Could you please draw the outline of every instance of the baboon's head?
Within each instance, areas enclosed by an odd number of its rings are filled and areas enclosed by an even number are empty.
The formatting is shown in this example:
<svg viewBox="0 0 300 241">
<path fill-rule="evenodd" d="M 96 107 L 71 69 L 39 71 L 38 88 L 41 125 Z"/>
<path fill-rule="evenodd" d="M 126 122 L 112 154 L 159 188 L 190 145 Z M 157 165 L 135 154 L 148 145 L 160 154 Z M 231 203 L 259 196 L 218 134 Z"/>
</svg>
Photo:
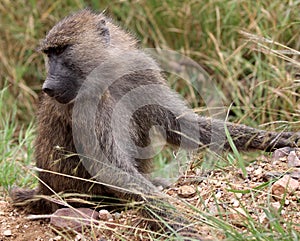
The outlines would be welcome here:
<svg viewBox="0 0 300 241">
<path fill-rule="evenodd" d="M 88 10 L 84 10 L 67 17 L 55 25 L 49 32 L 45 38 L 41 43 L 38 50 L 46 55 L 47 77 L 43 85 L 43 91 L 49 96 L 54 98 L 61 103 L 66 104 L 72 101 L 76 96 L 80 87 L 87 76 L 91 71 L 102 63 L 108 58 L 112 49 L 127 49 L 134 48 L 136 41 L 129 35 L 115 25 L 107 18 L 102 13 L 98 14 Z"/>
</svg>

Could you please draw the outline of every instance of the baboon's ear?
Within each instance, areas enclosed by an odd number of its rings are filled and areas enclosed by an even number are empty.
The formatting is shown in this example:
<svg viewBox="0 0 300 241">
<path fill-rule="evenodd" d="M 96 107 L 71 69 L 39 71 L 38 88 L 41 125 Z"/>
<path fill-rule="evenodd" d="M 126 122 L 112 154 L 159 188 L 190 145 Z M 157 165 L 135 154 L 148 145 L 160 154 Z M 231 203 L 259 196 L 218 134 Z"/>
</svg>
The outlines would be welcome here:
<svg viewBox="0 0 300 241">
<path fill-rule="evenodd" d="M 100 35 L 103 40 L 104 43 L 108 45 L 110 42 L 110 33 L 108 28 L 106 24 L 106 21 L 103 19 L 101 19 L 98 24 L 98 30 Z"/>
</svg>

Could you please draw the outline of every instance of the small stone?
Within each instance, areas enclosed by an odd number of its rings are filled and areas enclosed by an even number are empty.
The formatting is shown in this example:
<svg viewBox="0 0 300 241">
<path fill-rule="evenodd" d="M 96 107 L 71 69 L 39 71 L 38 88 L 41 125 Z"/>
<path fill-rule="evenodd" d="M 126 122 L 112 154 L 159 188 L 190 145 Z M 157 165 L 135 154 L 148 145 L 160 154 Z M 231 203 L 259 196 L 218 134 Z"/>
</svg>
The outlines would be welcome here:
<svg viewBox="0 0 300 241">
<path fill-rule="evenodd" d="M 268 181 L 274 179 L 281 178 L 279 177 L 283 176 L 283 173 L 279 172 L 268 172 L 264 174 L 263 177 L 264 179 Z"/>
<path fill-rule="evenodd" d="M 216 194 L 216 198 L 221 198 L 222 197 L 222 193 L 219 189 Z M 213 199 L 212 200 L 213 202 Z"/>
<path fill-rule="evenodd" d="M 4 236 L 8 237 L 12 236 L 12 231 L 10 230 L 5 230 L 3 233 Z"/>
<path fill-rule="evenodd" d="M 262 224 L 267 222 L 268 220 L 266 213 L 265 214 L 264 212 L 260 214 L 259 217 L 259 222 L 262 223 Z"/>
<path fill-rule="evenodd" d="M 77 234 L 74 239 L 75 241 L 79 241 L 84 240 L 84 236 L 83 238 L 82 234 Z"/>
<path fill-rule="evenodd" d="M 232 206 L 235 207 L 239 207 L 240 203 L 237 199 L 236 199 L 235 198 L 231 200 Z"/>
<path fill-rule="evenodd" d="M 275 195 L 276 200 L 277 198 L 282 199 L 284 194 L 287 193 L 292 193 L 297 190 L 299 186 L 299 182 L 288 175 L 285 175 L 285 176 L 275 182 L 272 186 L 272 194 Z"/>
<path fill-rule="evenodd" d="M 210 215 L 217 215 L 219 210 L 218 209 L 218 208 L 215 203 L 210 203 L 207 207 Z"/>
<path fill-rule="evenodd" d="M 112 219 L 112 216 L 107 210 L 103 209 L 99 211 L 99 216 L 100 220 L 105 221 L 109 221 L 107 220 Z"/>
<path fill-rule="evenodd" d="M 258 176 L 262 174 L 263 173 L 263 169 L 260 167 L 259 167 L 255 170 L 254 170 L 253 174 L 256 176 Z"/>
<path fill-rule="evenodd" d="M 236 193 L 236 197 L 239 199 L 242 198 L 243 194 L 241 193 Z"/>
<path fill-rule="evenodd" d="M 116 212 L 113 214 L 114 220 L 119 220 L 121 217 L 121 213 L 117 212 Z"/>
<path fill-rule="evenodd" d="M 290 202 L 289 200 L 285 200 L 284 205 L 287 206 L 291 203 Z"/>
<path fill-rule="evenodd" d="M 182 185 L 184 186 L 179 187 L 178 192 L 178 196 L 184 198 L 190 198 L 194 196 L 195 196 L 196 192 L 195 188 L 192 186 L 186 185 Z"/>
<path fill-rule="evenodd" d="M 281 206 L 280 202 L 273 202 L 270 204 L 273 209 L 277 211 L 279 210 Z"/>
<path fill-rule="evenodd" d="M 62 209 L 58 209 L 55 213 L 54 212 L 50 219 L 50 224 L 61 230 L 74 230 L 78 232 L 80 232 L 84 227 L 89 226 L 93 223 L 93 219 L 94 221 L 98 219 L 99 214 L 98 212 L 88 208 L 80 208 L 76 209 L 72 208 L 60 208 Z"/>
<path fill-rule="evenodd" d="M 289 155 L 288 156 L 287 161 L 288 159 L 288 166 L 291 167 L 300 167 L 300 161 L 295 151 L 291 151 Z"/>
<path fill-rule="evenodd" d="M 293 168 L 293 171 L 288 174 L 293 178 L 296 179 L 298 179 L 299 181 L 300 177 L 300 168 Z"/>
<path fill-rule="evenodd" d="M 281 148 L 274 151 L 272 158 L 273 161 L 277 161 L 281 158 L 288 156 L 289 154 L 293 149 L 289 147 L 283 147 L 285 148 Z"/>
</svg>

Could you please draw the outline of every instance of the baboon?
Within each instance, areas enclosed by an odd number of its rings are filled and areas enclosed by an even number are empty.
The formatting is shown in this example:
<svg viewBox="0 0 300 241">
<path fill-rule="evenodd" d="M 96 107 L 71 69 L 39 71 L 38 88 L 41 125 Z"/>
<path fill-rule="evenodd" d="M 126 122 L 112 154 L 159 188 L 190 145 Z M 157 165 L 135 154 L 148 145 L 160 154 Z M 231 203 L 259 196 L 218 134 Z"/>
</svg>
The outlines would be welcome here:
<svg viewBox="0 0 300 241">
<path fill-rule="evenodd" d="M 37 138 L 35 144 L 35 152 L 36 166 L 41 170 L 38 175 L 40 181 L 37 190 L 14 189 L 11 193 L 14 204 L 23 203 L 31 213 L 51 213 L 60 207 L 59 203 L 52 201 L 44 197 L 59 193 L 71 193 L 88 194 L 92 196 L 108 196 L 124 199 L 132 198 L 154 203 L 161 194 L 148 177 L 152 165 L 150 155 L 143 156 L 137 149 L 146 150 L 151 143 L 153 130 L 162 134 L 166 143 L 176 147 L 191 149 L 209 145 L 213 136 L 215 140 L 224 139 L 224 149 L 230 149 L 230 144 L 224 136 L 224 129 L 227 128 L 234 143 L 238 150 L 246 151 L 258 149 L 271 151 L 286 146 L 295 146 L 300 134 L 291 132 L 270 132 L 200 116 L 190 110 L 180 96 L 169 88 L 156 62 L 138 46 L 136 39 L 118 26 L 102 13 L 95 13 L 89 10 L 82 10 L 63 19 L 52 28 L 41 42 L 38 50 L 47 57 L 47 77 L 43 85 L 43 90 L 37 114 Z M 150 103 L 133 110 L 132 105 L 154 96 Z M 95 114 L 85 109 L 95 105 Z M 134 91 L 139 88 L 143 91 L 138 97 Z M 96 139 L 97 145 L 90 141 L 92 134 Z M 129 122 L 123 121 L 131 110 Z M 134 95 L 133 99 L 126 101 L 129 93 Z M 99 66 L 101 71 L 94 75 L 92 74 Z M 116 78 L 113 82 L 104 82 L 108 79 Z M 120 111 L 114 116 L 114 112 L 118 106 Z M 126 144 L 128 135 L 132 144 Z M 90 114 L 94 114 L 94 118 L 89 120 Z M 85 81 L 93 75 L 92 81 Z M 101 156 L 95 149 L 101 149 Z M 85 108 L 78 108 L 78 103 Z M 102 75 L 97 80 L 97 74 Z M 124 136 L 126 141 L 121 143 Z M 77 132 L 73 134 L 76 126 Z"/>
</svg>

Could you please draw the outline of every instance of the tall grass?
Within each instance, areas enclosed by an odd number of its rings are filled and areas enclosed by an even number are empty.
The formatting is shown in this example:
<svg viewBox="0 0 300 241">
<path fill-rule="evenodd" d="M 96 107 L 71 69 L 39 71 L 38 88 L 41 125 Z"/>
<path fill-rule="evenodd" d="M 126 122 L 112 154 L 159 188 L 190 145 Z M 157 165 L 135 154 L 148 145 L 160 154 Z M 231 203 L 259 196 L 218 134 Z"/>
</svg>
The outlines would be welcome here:
<svg viewBox="0 0 300 241">
<path fill-rule="evenodd" d="M 295 82 L 295 76 L 298 71 L 298 67 L 279 58 L 269 53 L 257 51 L 257 46 L 244 38 L 240 31 L 245 31 L 286 45 L 295 49 L 299 49 L 299 16 L 296 11 L 299 6 L 299 1 L 234 1 L 216 0 L 194 1 L 160 1 L 156 0 L 124 1 L 59 1 L 49 2 L 34 0 L 28 2 L 18 1 L 3 1 L 0 5 L 0 30 L 1 34 L 0 49 L 0 87 L 6 81 L 10 82 L 9 91 L 10 95 L 7 101 L 11 98 L 18 99 L 17 118 L 28 122 L 33 115 L 34 107 L 40 87 L 45 75 L 42 57 L 34 51 L 40 40 L 55 22 L 69 13 L 85 7 L 89 7 L 100 11 L 104 10 L 118 22 L 127 28 L 139 38 L 142 46 L 149 47 L 173 49 L 196 60 L 209 72 L 212 78 L 218 82 L 223 94 L 223 102 L 228 105 L 233 102 L 231 119 L 254 125 L 270 122 L 272 128 L 279 126 L 274 124 L 278 120 L 291 122 L 296 121 L 299 115 L 296 111 L 299 86 L 299 82 Z M 181 81 L 170 84 L 186 97 L 189 102 L 200 102 L 194 99 L 190 89 Z M 292 58 L 297 60 L 299 56 L 295 55 Z"/>
<path fill-rule="evenodd" d="M 6 87 L 0 91 L 0 105 L 1 109 L 0 132 L 0 170 L 1 168 L 0 177 L 0 192 L 14 185 L 29 186 L 35 183 L 35 181 L 30 174 L 29 166 L 33 164 L 33 150 L 32 143 L 34 136 L 34 129 L 31 123 L 27 124 L 20 124 L 16 117 L 17 115 L 17 106 L 15 102 L 10 105 L 6 105 L 6 99 L 10 93 L 8 91 L 8 87 Z"/>
<path fill-rule="evenodd" d="M 299 90 L 300 86 L 299 75 L 299 57 L 297 53 L 286 52 L 287 48 L 300 50 L 300 17 L 299 12 L 300 2 L 295 0 L 284 1 L 274 0 L 257 1 L 235 0 L 187 0 L 181 1 L 137 0 L 127 1 L 115 0 L 111 1 L 105 0 L 46 1 L 36 0 L 25 1 L 19 0 L 11 1 L 5 0 L 0 2 L 0 115 L 0 188 L 8 189 L 13 183 L 29 186 L 35 184 L 28 167 L 33 162 L 32 147 L 34 135 L 34 114 L 41 86 L 45 76 L 43 58 L 34 51 L 45 34 L 57 21 L 71 12 L 87 7 L 100 11 L 105 10 L 110 16 L 137 36 L 142 46 L 175 50 L 197 61 L 218 85 L 225 106 L 231 106 L 229 120 L 254 126 L 263 125 L 267 129 L 299 129 Z M 280 236 L 286 236 L 287 240 L 297 240 L 298 235 L 292 231 L 287 235 L 276 222 L 272 223 L 274 231 L 257 225 L 249 216 L 248 226 L 252 228 L 252 237 L 245 237 L 225 222 L 207 217 L 211 226 L 223 229 L 229 240 L 275 240 Z M 169 78 L 170 85 L 184 96 L 189 103 L 196 103 L 201 106 L 205 103 L 182 81 L 175 81 Z M 254 40 L 241 32 L 250 33 L 269 41 Z M 165 163 L 164 157 L 160 157 L 157 162 Z M 275 49 L 279 54 L 273 54 Z"/>
</svg>

